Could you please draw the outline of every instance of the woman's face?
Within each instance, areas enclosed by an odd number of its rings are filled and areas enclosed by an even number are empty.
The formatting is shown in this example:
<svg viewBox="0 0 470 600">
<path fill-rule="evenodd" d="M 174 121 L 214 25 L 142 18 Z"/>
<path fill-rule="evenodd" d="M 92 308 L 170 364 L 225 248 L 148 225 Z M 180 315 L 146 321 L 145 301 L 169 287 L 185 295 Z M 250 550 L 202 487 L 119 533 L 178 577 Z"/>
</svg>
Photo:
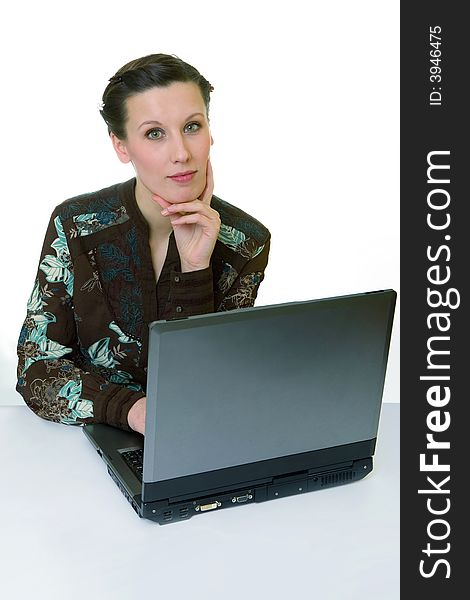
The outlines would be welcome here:
<svg viewBox="0 0 470 600">
<path fill-rule="evenodd" d="M 205 106 L 199 87 L 193 83 L 175 82 L 166 87 L 156 87 L 127 98 L 127 107 L 128 119 L 126 124 L 127 140 L 120 140 L 112 134 L 113 144 L 120 160 L 125 163 L 132 162 L 137 175 L 137 188 L 141 194 L 150 197 L 151 192 L 157 194 L 169 202 L 174 203 L 191 201 L 200 196 L 205 187 L 207 163 L 212 142 Z M 194 175 L 176 180 L 175 175 L 190 172 Z"/>
</svg>

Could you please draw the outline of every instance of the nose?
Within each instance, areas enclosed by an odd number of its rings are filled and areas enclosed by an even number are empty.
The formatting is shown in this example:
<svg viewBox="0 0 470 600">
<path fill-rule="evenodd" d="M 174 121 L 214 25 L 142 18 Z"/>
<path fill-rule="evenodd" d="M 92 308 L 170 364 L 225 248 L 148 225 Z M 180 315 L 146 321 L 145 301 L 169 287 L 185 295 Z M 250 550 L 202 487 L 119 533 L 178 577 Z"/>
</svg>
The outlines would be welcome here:
<svg viewBox="0 0 470 600">
<path fill-rule="evenodd" d="M 187 142 L 181 134 L 177 134 L 172 138 L 171 157 L 172 162 L 187 162 L 190 160 L 191 156 L 190 152 L 187 146 Z"/>
</svg>

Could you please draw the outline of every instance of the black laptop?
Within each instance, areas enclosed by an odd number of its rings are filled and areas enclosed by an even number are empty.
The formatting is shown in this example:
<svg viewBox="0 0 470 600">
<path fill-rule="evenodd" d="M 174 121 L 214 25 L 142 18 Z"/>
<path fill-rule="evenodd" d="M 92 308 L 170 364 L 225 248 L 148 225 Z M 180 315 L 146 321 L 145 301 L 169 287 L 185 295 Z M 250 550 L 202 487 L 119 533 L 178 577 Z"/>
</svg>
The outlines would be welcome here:
<svg viewBox="0 0 470 600">
<path fill-rule="evenodd" d="M 107 465 L 109 473 L 139 516 L 164 524 L 184 520 L 203 513 L 312 491 L 357 481 L 372 471 L 396 295 L 392 289 L 346 296 L 249 308 L 151 323 L 149 349 L 145 437 L 104 425 L 85 425 L 83 430 Z"/>
</svg>

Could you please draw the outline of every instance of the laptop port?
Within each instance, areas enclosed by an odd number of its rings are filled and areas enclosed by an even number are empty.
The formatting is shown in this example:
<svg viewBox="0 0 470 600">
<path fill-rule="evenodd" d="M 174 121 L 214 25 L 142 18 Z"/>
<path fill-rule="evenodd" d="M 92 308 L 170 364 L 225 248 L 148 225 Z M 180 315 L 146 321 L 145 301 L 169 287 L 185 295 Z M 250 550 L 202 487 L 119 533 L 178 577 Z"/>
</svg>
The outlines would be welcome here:
<svg viewBox="0 0 470 600">
<path fill-rule="evenodd" d="M 222 504 L 218 501 L 214 501 L 216 502 L 209 503 L 202 505 L 197 506 L 196 505 L 195 510 L 200 510 L 201 512 L 211 510 L 218 508 Z"/>
<path fill-rule="evenodd" d="M 232 503 L 243 503 L 253 498 L 252 494 L 243 494 L 245 495 L 237 496 L 232 498 Z"/>
</svg>

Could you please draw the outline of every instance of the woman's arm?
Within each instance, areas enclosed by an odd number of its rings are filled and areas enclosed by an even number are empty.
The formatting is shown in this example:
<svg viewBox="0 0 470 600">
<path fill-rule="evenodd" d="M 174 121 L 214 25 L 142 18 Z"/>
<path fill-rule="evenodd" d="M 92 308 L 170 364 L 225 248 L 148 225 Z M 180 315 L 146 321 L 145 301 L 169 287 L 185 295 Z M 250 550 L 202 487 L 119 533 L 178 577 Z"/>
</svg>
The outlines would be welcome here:
<svg viewBox="0 0 470 600">
<path fill-rule="evenodd" d="M 144 393 L 108 381 L 98 373 L 85 360 L 80 351 L 75 322 L 73 295 L 74 271 L 69 249 L 60 218 L 56 210 L 52 215 L 46 234 L 34 288 L 27 305 L 27 313 L 18 342 L 18 371 L 17 390 L 23 397 L 27 405 L 39 416 L 49 420 L 68 424 L 105 423 L 125 429 L 130 429 L 127 419 L 128 410 Z"/>
<path fill-rule="evenodd" d="M 251 307 L 254 305 L 260 285 L 264 278 L 265 272 L 268 262 L 270 246 L 270 236 L 268 236 L 266 242 L 256 250 L 255 256 L 246 263 L 239 273 L 234 270 L 227 273 L 226 282 L 224 293 L 221 301 L 215 308 L 216 312 Z"/>
</svg>

